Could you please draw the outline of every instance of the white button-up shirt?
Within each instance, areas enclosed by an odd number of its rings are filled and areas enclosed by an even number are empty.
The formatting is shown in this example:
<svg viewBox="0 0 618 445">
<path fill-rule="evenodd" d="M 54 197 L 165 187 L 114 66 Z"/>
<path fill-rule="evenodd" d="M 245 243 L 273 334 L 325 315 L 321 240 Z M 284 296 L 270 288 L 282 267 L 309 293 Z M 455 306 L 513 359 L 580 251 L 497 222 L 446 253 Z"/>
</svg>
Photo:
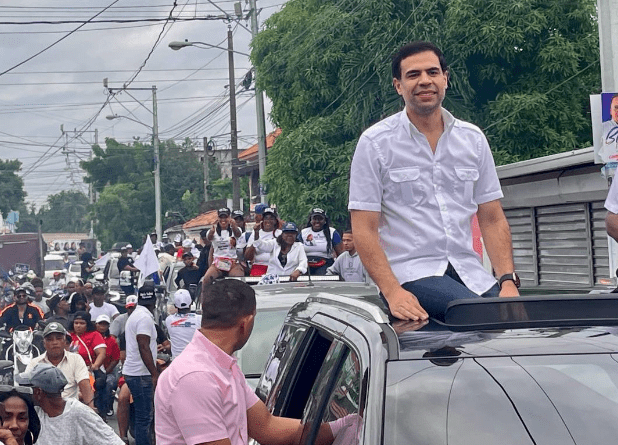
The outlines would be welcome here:
<svg viewBox="0 0 618 445">
<path fill-rule="evenodd" d="M 478 127 L 454 118 L 448 111 L 442 109 L 444 128 L 434 154 L 425 136 L 412 124 L 404 111 L 387 118 L 366 130 L 359 140 L 351 166 L 349 209 L 381 212 L 379 232 L 380 241 L 394 273 L 401 284 L 430 276 L 443 276 L 449 261 L 468 288 L 481 296 L 497 282 L 483 267 L 478 254 L 474 252 L 471 228 L 471 221 L 479 205 L 503 197 L 494 162 L 487 140 Z"/>
</svg>

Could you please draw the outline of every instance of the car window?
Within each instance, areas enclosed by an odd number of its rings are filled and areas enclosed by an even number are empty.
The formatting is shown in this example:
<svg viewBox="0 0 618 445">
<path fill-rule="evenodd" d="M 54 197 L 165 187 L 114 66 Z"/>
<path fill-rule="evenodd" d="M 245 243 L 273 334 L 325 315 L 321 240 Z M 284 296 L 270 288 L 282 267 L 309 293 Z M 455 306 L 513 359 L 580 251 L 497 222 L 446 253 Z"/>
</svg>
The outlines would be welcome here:
<svg viewBox="0 0 618 445">
<path fill-rule="evenodd" d="M 285 324 L 280 331 L 275 341 L 270 350 L 268 359 L 264 368 L 265 370 L 256 389 L 256 393 L 261 400 L 265 402 L 271 412 L 281 388 L 284 379 L 293 362 L 293 358 L 298 352 L 299 347 L 307 331 L 305 327 L 295 325 Z"/>
<path fill-rule="evenodd" d="M 257 377 L 261 374 L 268 359 L 270 349 L 276 339 L 281 326 L 282 326 L 288 311 L 287 307 L 286 309 L 267 310 L 258 310 L 255 317 L 255 321 L 252 333 L 248 341 L 242 349 L 237 352 L 238 363 L 242 371 L 247 378 Z"/>
<path fill-rule="evenodd" d="M 361 378 L 360 363 L 357 355 L 342 343 L 335 342 L 324 362 L 312 389 L 311 394 L 307 402 L 302 420 L 304 428 L 300 443 L 306 445 L 314 443 L 320 427 L 326 422 L 331 422 L 332 430 L 337 432 L 337 444 L 344 445 L 356 445 L 358 441 L 358 435 L 362 424 L 361 397 Z"/>
</svg>

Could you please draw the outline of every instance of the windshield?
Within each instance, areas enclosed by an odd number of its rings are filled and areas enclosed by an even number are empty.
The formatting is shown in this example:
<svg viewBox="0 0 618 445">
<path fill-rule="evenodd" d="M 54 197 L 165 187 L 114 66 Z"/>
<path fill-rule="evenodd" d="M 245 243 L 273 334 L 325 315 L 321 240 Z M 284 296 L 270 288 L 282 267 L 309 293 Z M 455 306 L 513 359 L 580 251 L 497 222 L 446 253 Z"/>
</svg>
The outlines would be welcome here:
<svg viewBox="0 0 618 445">
<path fill-rule="evenodd" d="M 109 277 L 112 278 L 119 278 L 120 274 L 117 264 L 119 259 L 115 258 L 111 260 L 109 273 Z"/>
<path fill-rule="evenodd" d="M 62 270 L 64 266 L 64 262 L 62 260 L 52 259 L 48 259 L 44 261 L 45 263 L 45 270 L 47 271 L 58 270 Z"/>
<path fill-rule="evenodd" d="M 247 343 L 241 350 L 237 352 L 238 364 L 245 375 L 261 375 L 269 355 L 272 347 L 283 324 L 288 308 L 284 309 L 270 310 L 261 310 L 256 313 L 254 327 L 251 335 Z"/>
<path fill-rule="evenodd" d="M 481 358 L 477 359 L 441 358 L 426 360 L 390 362 L 388 366 L 385 411 L 384 444 L 479 445 L 516 445 L 540 443 L 575 443 L 579 445 L 613 443 L 618 433 L 618 362 L 611 354 L 583 355 Z"/>
</svg>

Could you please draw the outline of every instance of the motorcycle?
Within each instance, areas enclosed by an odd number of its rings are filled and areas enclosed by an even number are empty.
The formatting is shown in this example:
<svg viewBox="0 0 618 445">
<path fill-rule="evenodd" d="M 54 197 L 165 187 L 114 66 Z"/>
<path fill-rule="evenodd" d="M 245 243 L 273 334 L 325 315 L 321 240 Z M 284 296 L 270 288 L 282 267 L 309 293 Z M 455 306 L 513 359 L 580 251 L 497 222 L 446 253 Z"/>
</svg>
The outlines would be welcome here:
<svg viewBox="0 0 618 445">
<path fill-rule="evenodd" d="M 3 347 L 3 359 L 0 363 L 0 379 L 8 380 L 8 369 L 11 368 L 10 379 L 12 385 L 13 375 L 25 372 L 26 368 L 33 358 L 39 356 L 42 352 L 41 343 L 33 330 L 26 326 L 20 325 L 15 328 L 10 334 L 5 331 L 0 331 L 0 335 L 3 339 L 2 343 Z M 7 362 L 11 364 L 4 363 L 4 368 L 2 362 Z M 39 343 L 38 347 L 35 343 Z"/>
</svg>

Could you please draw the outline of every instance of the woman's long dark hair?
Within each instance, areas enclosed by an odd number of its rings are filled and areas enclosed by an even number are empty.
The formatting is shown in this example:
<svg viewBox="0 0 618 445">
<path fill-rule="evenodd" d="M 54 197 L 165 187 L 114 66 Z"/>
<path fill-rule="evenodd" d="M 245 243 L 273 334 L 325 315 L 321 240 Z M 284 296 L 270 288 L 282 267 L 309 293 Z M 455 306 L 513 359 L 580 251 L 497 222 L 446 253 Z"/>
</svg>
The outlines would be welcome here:
<svg viewBox="0 0 618 445">
<path fill-rule="evenodd" d="M 2 403 L 11 397 L 17 397 L 23 400 L 26 405 L 27 405 L 29 422 L 28 425 L 28 432 L 25 437 L 25 445 L 33 445 L 37 441 L 41 427 L 40 420 L 36 412 L 32 398 L 32 397 L 17 391 L 14 389 L 9 392 L 0 392 L 0 402 Z"/>
<path fill-rule="evenodd" d="M 330 221 L 326 214 L 326 213 L 323 214 L 325 221 L 322 230 L 325 236 L 327 243 L 327 253 L 330 254 L 333 250 L 332 246 L 332 242 L 329 223 L 330 223 Z M 308 221 L 306 227 L 312 227 L 311 223 L 312 211 L 309 216 Z"/>
<path fill-rule="evenodd" d="M 75 313 L 80 311 L 77 311 L 76 307 L 78 300 L 83 301 L 86 305 L 86 307 L 88 303 L 87 300 L 85 296 L 76 292 L 73 292 L 70 297 L 70 313 Z"/>
<path fill-rule="evenodd" d="M 216 231 L 219 236 L 221 236 L 222 230 L 222 229 L 218 221 L 217 220 Z M 233 232 L 231 228 L 231 225 L 228 224 L 228 226 L 227 230 L 229 234 L 230 237 L 233 236 Z"/>
</svg>

